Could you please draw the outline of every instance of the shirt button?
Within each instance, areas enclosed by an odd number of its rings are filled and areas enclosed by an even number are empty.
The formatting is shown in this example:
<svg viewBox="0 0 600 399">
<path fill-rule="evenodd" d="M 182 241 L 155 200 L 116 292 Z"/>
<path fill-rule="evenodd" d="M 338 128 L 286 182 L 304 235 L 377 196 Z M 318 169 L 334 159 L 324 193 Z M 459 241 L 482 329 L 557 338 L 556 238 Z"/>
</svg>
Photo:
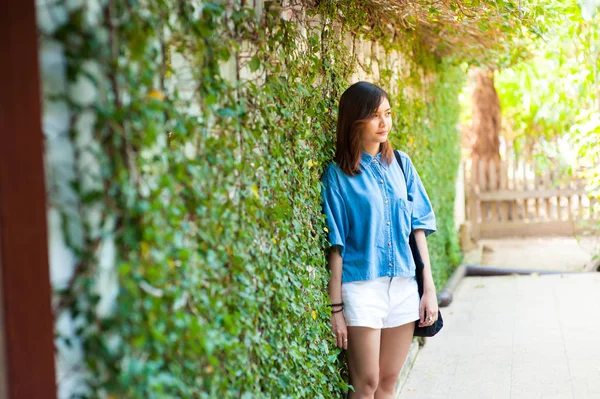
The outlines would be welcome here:
<svg viewBox="0 0 600 399">
<path fill-rule="evenodd" d="M 389 263 L 389 267 L 392 267 L 393 266 L 392 263 Z"/>
<path fill-rule="evenodd" d="M 388 246 L 391 246 L 392 245 L 391 242 L 392 241 L 388 242 Z"/>
<path fill-rule="evenodd" d="M 388 226 L 389 225 L 392 223 L 389 221 L 386 222 Z"/>
<path fill-rule="evenodd" d="M 385 204 L 388 204 L 390 202 L 387 200 L 386 199 Z"/>
<path fill-rule="evenodd" d="M 383 183 L 385 181 L 382 179 L 380 179 L 380 182 Z"/>
</svg>

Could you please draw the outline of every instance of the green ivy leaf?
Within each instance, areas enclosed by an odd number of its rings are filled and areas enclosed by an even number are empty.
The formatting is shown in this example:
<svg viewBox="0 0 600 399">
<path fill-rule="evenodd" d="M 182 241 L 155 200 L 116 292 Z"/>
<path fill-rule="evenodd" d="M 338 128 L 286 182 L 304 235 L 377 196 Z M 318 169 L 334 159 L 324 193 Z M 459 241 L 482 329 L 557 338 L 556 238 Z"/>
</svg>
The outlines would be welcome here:
<svg viewBox="0 0 600 399">
<path fill-rule="evenodd" d="M 235 116 L 238 114 L 233 109 L 226 107 L 218 110 L 217 109 L 217 114 L 222 117 L 230 117 Z"/>
<path fill-rule="evenodd" d="M 260 67 L 261 63 L 260 59 L 256 54 L 251 60 L 249 64 L 250 70 L 253 72 L 257 71 Z"/>
</svg>

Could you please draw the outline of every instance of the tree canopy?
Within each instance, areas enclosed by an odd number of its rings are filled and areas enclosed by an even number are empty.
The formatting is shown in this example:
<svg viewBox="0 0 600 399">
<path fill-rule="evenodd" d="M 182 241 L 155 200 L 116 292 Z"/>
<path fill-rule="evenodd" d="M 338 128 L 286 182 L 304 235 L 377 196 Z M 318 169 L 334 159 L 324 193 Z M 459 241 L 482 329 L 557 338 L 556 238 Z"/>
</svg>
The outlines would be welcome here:
<svg viewBox="0 0 600 399">
<path fill-rule="evenodd" d="M 600 87 L 598 61 L 600 54 L 600 17 L 598 13 L 599 2 L 595 0 L 577 2 L 564 0 L 550 3 L 546 14 L 544 34 L 531 41 L 527 46 L 530 56 L 522 61 L 500 71 L 497 76 L 496 85 L 500 97 L 504 123 L 504 134 L 507 141 L 513 141 L 517 151 L 527 147 L 530 152 L 548 152 L 547 143 L 554 142 L 561 146 L 553 155 L 567 167 L 586 176 L 592 189 L 600 185 L 598 176 L 600 153 Z"/>
</svg>

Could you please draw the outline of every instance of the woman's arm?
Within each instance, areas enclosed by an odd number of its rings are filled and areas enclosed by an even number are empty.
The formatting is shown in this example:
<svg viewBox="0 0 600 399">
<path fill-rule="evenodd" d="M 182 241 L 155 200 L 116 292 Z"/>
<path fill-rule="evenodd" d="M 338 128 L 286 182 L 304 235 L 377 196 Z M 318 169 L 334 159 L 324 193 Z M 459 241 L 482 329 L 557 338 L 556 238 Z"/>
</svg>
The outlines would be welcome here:
<svg viewBox="0 0 600 399">
<path fill-rule="evenodd" d="M 436 293 L 435 285 L 433 280 L 428 249 L 425 233 L 424 229 L 419 229 L 414 231 L 414 233 L 417 244 L 422 260 L 424 264 L 423 277 L 423 286 L 424 292 L 431 292 Z"/>
<path fill-rule="evenodd" d="M 423 295 L 421 299 L 420 316 L 420 326 L 433 324 L 438 316 L 438 307 L 435 284 L 433 279 L 425 232 L 423 229 L 418 229 L 414 231 L 416 243 L 424 265 L 423 274 Z M 431 323 L 424 320 L 429 316 L 431 316 Z"/>
<path fill-rule="evenodd" d="M 328 266 L 331 272 L 328 287 L 328 291 L 331 304 L 337 304 L 342 302 L 342 258 L 338 248 L 335 246 L 331 248 L 328 257 Z M 337 312 L 331 314 L 331 320 L 332 330 L 336 337 L 337 346 L 344 349 L 347 349 L 347 326 L 342 312 Z M 332 307 L 332 311 L 337 311 L 341 309 L 341 307 Z"/>
<path fill-rule="evenodd" d="M 328 258 L 328 266 L 331 273 L 329 282 L 328 287 L 328 291 L 331 303 L 341 303 L 342 301 L 341 289 L 342 277 L 342 258 L 340 253 L 338 247 L 334 246 L 330 250 Z"/>
</svg>

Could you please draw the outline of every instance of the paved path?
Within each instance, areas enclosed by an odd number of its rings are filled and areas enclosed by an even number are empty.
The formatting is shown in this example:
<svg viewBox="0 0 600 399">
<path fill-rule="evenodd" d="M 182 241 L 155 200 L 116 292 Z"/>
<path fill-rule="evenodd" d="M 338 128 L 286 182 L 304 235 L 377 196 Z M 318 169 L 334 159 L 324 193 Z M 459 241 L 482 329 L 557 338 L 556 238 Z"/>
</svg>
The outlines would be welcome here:
<svg viewBox="0 0 600 399">
<path fill-rule="evenodd" d="M 598 253 L 600 238 L 596 236 L 582 236 L 577 238 L 571 237 L 521 238 L 487 239 L 479 241 L 489 250 L 484 250 L 482 264 L 498 267 L 528 269 L 542 270 L 581 271 L 585 265 L 591 261 L 594 254 Z"/>
<path fill-rule="evenodd" d="M 442 309 L 446 326 L 437 336 L 427 340 L 426 344 L 419 353 L 410 375 L 398 398 L 439 399 L 443 398 L 464 399 L 497 398 L 501 399 L 568 398 L 600 399 L 600 272 L 563 275 L 483 277 L 464 278 L 458 287 L 452 306 Z"/>
</svg>

